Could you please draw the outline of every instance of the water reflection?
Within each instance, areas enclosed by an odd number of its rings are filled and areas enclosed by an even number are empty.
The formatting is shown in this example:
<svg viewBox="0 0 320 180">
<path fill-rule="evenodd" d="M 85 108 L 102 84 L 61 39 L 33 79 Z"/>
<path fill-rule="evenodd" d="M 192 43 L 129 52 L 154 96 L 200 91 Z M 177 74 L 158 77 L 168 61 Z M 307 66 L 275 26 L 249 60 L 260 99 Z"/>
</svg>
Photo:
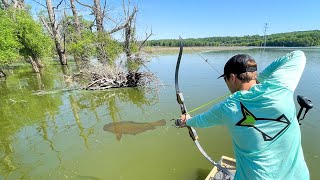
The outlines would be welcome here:
<svg viewBox="0 0 320 180">
<path fill-rule="evenodd" d="M 34 74 L 27 68 L 14 69 L 6 81 L 0 81 L 0 94 L 2 102 L 0 108 L 0 175 L 0 179 L 11 179 L 47 177 L 49 171 L 58 176 L 64 175 L 59 171 L 64 171 L 75 177 L 79 176 L 78 171 L 71 171 L 63 164 L 73 155 L 75 155 L 74 150 L 79 151 L 89 151 L 94 147 L 97 142 L 94 138 L 103 132 L 103 124 L 106 124 L 110 117 L 112 122 L 117 122 L 120 117 L 122 104 L 129 104 L 134 105 L 137 109 L 142 109 L 146 106 L 154 104 L 158 101 L 157 94 L 153 93 L 149 93 L 142 89 L 134 88 L 118 89 L 96 92 L 79 91 L 69 92 L 58 91 L 59 89 L 68 87 L 63 78 L 64 77 L 59 66 L 48 67 L 41 73 Z M 48 93 L 44 93 L 34 94 L 33 92 L 41 90 Z"/>
<path fill-rule="evenodd" d="M 40 74 L 35 75 L 31 71 L 24 69 L 17 69 L 10 71 L 7 81 L 1 82 L 0 91 L 1 100 L 0 113 L 1 117 L 0 126 L 0 140 L 1 144 L 0 155 L 0 176 L 7 177 L 12 172 L 18 169 L 20 169 L 23 164 L 17 155 L 16 145 L 17 134 L 27 126 L 31 126 L 46 119 L 46 114 L 56 112 L 61 103 L 61 99 L 55 96 L 35 97 L 32 95 L 31 91 L 41 89 L 44 87 L 50 88 L 54 88 L 54 76 L 48 73 L 47 78 L 43 79 Z M 43 129 L 43 125 L 38 126 Z"/>
<path fill-rule="evenodd" d="M 4 178 L 6 178 L 8 174 L 16 169 L 16 165 L 13 160 L 12 158 L 13 150 L 11 145 L 9 141 L 4 139 L 3 138 L 0 142 L 1 147 L 0 166 L 1 170 L 0 172 L 4 172 L 7 174 L 3 174 L 4 176 Z"/>
<path fill-rule="evenodd" d="M 57 149 L 54 144 L 54 142 L 50 139 L 48 130 L 49 124 L 48 126 L 48 121 L 41 121 L 39 127 L 37 128 L 40 135 L 42 134 L 42 137 L 45 143 L 46 141 L 49 145 L 49 147 L 51 151 L 56 153 L 58 161 L 59 161 L 59 165 L 63 164 L 62 163 L 62 155 L 61 151 L 57 150 Z M 56 127 L 55 125 L 54 127 Z"/>
<path fill-rule="evenodd" d="M 73 115 L 78 128 L 80 132 L 79 131 L 79 136 L 83 139 L 86 149 L 89 149 L 88 141 L 88 137 L 95 132 L 93 130 L 92 128 L 89 128 L 87 135 L 85 132 L 85 129 L 80 118 L 80 114 L 79 111 L 81 110 L 78 104 L 78 102 L 75 98 L 74 95 L 70 94 L 69 96 L 70 100 L 70 103 Z"/>
</svg>

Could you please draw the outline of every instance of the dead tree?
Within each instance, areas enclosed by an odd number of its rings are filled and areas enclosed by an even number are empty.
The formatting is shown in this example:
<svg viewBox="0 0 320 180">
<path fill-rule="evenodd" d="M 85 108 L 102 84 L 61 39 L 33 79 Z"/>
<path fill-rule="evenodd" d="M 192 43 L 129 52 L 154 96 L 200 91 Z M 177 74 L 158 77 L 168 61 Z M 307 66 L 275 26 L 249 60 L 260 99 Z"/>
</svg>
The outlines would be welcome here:
<svg viewBox="0 0 320 180">
<path fill-rule="evenodd" d="M 1 0 L 2 3 L 4 7 L 4 9 L 8 9 L 11 5 L 14 9 L 25 9 L 25 5 L 24 0 L 10 0 L 12 1 L 5 0 Z"/>
<path fill-rule="evenodd" d="M 80 39 L 82 35 L 81 30 L 81 26 L 77 10 L 74 3 L 75 3 L 74 0 L 70 0 L 70 4 L 73 15 L 73 21 L 74 19 L 73 25 L 76 31 L 76 37 L 74 41 L 76 42 Z M 79 64 L 80 61 L 83 60 L 87 60 L 87 58 L 83 55 L 79 55 L 75 53 L 74 54 L 74 58 L 76 63 Z"/>
<path fill-rule="evenodd" d="M 74 20 L 74 26 L 77 34 L 80 35 L 81 35 L 81 27 L 79 18 L 74 2 L 74 0 L 70 0 L 71 9 L 73 14 Z"/>
<path fill-rule="evenodd" d="M 99 90 L 113 88 L 130 87 L 141 86 L 146 86 L 152 82 L 154 82 L 155 78 L 152 73 L 138 72 L 139 68 L 144 65 L 145 58 L 140 58 L 140 51 L 149 37 L 152 35 L 152 31 L 149 35 L 147 33 L 146 39 L 140 43 L 137 40 L 135 23 L 136 25 L 136 16 L 139 8 L 131 6 L 130 0 L 123 0 L 124 18 L 119 22 L 114 21 L 110 16 L 106 16 L 105 9 L 104 11 L 96 11 L 98 7 L 101 10 L 101 6 L 97 6 L 100 2 L 100 0 L 94 0 L 94 5 L 92 6 L 84 4 L 76 0 L 80 4 L 87 7 L 91 8 L 95 17 L 97 19 L 99 12 L 102 12 L 103 17 L 101 17 L 102 21 L 96 19 L 96 24 L 98 32 L 98 29 L 102 30 L 103 34 L 109 35 L 123 29 L 124 35 L 124 51 L 127 58 L 127 63 L 131 63 L 133 68 L 129 68 L 126 70 L 123 69 L 120 62 L 121 68 L 106 64 L 105 66 L 94 66 L 82 69 L 80 75 L 76 79 L 80 77 L 84 77 L 90 79 L 88 84 L 84 85 L 84 89 L 93 90 Z M 103 28 L 103 24 L 98 23 L 103 22 L 103 18 L 107 19 L 111 21 L 116 24 L 114 28 L 108 31 Z M 132 51 L 132 47 L 133 45 L 137 47 L 138 51 Z M 100 41 L 98 45 L 104 44 L 105 42 L 100 43 Z M 99 59 L 99 53 L 98 56 Z"/>
<path fill-rule="evenodd" d="M 25 9 L 25 5 L 24 0 L 12 0 L 13 4 L 13 7 L 16 9 Z"/>
<path fill-rule="evenodd" d="M 105 35 L 110 35 L 123 29 L 128 26 L 134 17 L 137 11 L 137 8 L 134 8 L 133 12 L 129 15 L 128 16 L 123 23 L 115 22 L 117 25 L 113 29 L 106 31 L 104 27 L 104 20 L 105 18 L 112 19 L 112 18 L 106 15 L 106 1 L 104 1 L 105 3 L 102 9 L 100 0 L 94 0 L 93 2 L 93 6 L 88 5 L 83 3 L 78 0 L 75 0 L 81 5 L 89 8 L 92 9 L 95 18 L 96 26 L 98 34 L 98 39 L 97 48 L 98 52 L 97 56 L 98 60 L 104 64 L 105 64 L 109 61 L 109 57 L 105 51 L 105 46 L 107 45 L 103 40 Z"/>
<path fill-rule="evenodd" d="M 152 30 L 150 34 L 146 33 L 146 37 L 144 41 L 138 45 L 139 44 L 136 37 L 136 29 L 135 25 L 136 19 L 137 7 L 133 7 L 132 13 L 130 13 L 130 2 L 129 0 L 127 6 L 124 0 L 123 1 L 123 8 L 126 19 L 126 21 L 124 29 L 124 50 L 126 55 L 127 65 L 128 70 L 129 74 L 134 74 L 138 71 L 140 67 L 144 65 L 145 58 L 141 57 L 140 52 L 149 37 L 150 38 L 152 35 Z M 131 46 L 135 45 L 133 46 L 139 46 L 136 52 L 132 52 L 132 50 Z"/>
<path fill-rule="evenodd" d="M 76 0 L 77 2 L 83 6 L 90 8 L 93 12 L 95 19 L 97 31 L 97 36 L 98 40 L 97 45 L 97 57 L 100 63 L 106 64 L 108 61 L 109 60 L 108 57 L 107 53 L 105 52 L 105 48 L 106 44 L 103 40 L 105 35 L 103 23 L 104 17 L 104 11 L 102 11 L 101 7 L 100 0 L 94 0 L 93 6 L 92 6 L 82 3 L 78 0 Z"/>
<path fill-rule="evenodd" d="M 129 4 L 127 8 L 126 7 L 124 0 L 123 3 L 123 8 L 126 19 L 127 24 L 126 22 L 124 29 L 124 39 L 125 37 L 124 44 L 124 50 L 126 55 L 127 61 L 128 64 L 133 63 L 134 59 L 133 61 L 132 55 L 131 44 L 135 42 L 133 42 L 135 27 L 134 22 L 135 24 L 135 16 L 138 8 L 134 7 L 133 12 L 130 16 L 130 9 Z M 132 71 L 129 67 L 129 73 L 132 73 Z"/>
<path fill-rule="evenodd" d="M 104 30 L 103 22 L 104 18 L 104 13 L 101 9 L 100 0 L 94 0 L 94 5 L 92 9 L 95 17 L 96 24 L 98 35 L 98 42 L 97 46 L 98 52 L 98 60 L 104 64 L 106 64 L 109 60 L 109 58 L 105 50 L 106 42 L 104 42 L 104 35 L 105 37 Z"/>
<path fill-rule="evenodd" d="M 104 32 L 103 22 L 104 16 L 104 15 L 101 9 L 100 0 L 94 0 L 94 5 L 93 10 L 96 22 L 97 27 L 97 31 L 100 32 Z"/>
<path fill-rule="evenodd" d="M 51 0 L 46 0 L 46 7 L 48 12 L 49 22 L 51 28 L 48 31 L 52 33 L 53 34 L 51 34 L 54 41 L 61 65 L 67 65 L 67 60 L 64 46 L 59 30 L 58 24 L 55 17 L 55 13 L 54 8 L 52 5 L 52 4 Z M 42 22 L 45 23 L 46 23 L 43 19 L 42 17 Z M 49 27 L 49 25 L 44 25 L 47 27 Z M 61 4 L 62 0 L 60 3 Z"/>
<path fill-rule="evenodd" d="M 4 9 L 8 9 L 10 6 L 10 2 L 9 4 L 8 0 L 2 0 L 2 3 L 4 7 Z"/>
<path fill-rule="evenodd" d="M 152 28 L 150 34 L 146 33 L 146 37 L 145 38 L 140 44 L 138 49 L 139 51 L 140 52 L 145 45 L 145 44 L 149 38 L 153 35 L 154 35 L 152 32 Z"/>
<path fill-rule="evenodd" d="M 34 55 L 34 53 L 31 53 L 31 56 L 28 56 L 28 60 L 26 61 L 29 61 L 32 66 L 32 70 L 33 69 L 35 73 L 40 73 L 40 71 L 44 66 L 38 56 Z"/>
</svg>

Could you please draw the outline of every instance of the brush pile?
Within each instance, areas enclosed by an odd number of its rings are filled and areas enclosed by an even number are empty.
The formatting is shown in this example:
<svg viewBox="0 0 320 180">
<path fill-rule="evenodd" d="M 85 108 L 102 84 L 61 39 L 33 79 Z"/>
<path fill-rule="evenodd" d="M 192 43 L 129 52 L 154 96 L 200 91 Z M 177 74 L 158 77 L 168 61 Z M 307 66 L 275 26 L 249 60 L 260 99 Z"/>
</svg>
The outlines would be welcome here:
<svg viewBox="0 0 320 180">
<path fill-rule="evenodd" d="M 150 86 L 152 83 L 157 82 L 157 78 L 153 74 L 149 72 L 126 72 L 123 70 L 116 69 L 116 68 L 104 65 L 105 66 L 93 66 L 89 68 L 83 69 L 78 73 L 74 75 L 72 79 L 78 83 L 82 84 L 82 89 L 89 90 L 103 90 L 112 88 L 135 87 L 139 86 L 146 87 Z"/>
</svg>

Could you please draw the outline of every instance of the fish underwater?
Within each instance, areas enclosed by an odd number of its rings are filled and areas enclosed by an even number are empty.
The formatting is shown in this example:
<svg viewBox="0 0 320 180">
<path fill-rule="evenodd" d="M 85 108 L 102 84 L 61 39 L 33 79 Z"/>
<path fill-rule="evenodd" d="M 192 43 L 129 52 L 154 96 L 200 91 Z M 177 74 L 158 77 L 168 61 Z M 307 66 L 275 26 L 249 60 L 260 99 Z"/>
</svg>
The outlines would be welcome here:
<svg viewBox="0 0 320 180">
<path fill-rule="evenodd" d="M 126 134 L 135 135 L 146 131 L 155 129 L 158 126 L 162 126 L 166 125 L 166 121 L 163 119 L 160 120 L 148 123 L 142 123 L 131 121 L 129 121 L 115 122 L 104 125 L 103 129 L 105 130 L 103 131 L 107 131 L 115 134 L 118 141 L 119 140 L 120 141 L 123 134 Z"/>
</svg>

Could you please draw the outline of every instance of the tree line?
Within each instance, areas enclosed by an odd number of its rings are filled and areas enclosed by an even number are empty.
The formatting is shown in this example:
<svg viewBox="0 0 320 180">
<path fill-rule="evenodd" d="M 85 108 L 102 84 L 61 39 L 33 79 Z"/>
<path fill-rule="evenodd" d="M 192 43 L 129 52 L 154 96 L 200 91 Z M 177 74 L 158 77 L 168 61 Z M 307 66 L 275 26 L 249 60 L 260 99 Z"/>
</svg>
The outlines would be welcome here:
<svg viewBox="0 0 320 180">
<path fill-rule="evenodd" d="M 295 47 L 301 47 L 320 46 L 320 30 L 313 30 L 309 31 L 302 31 L 283 33 L 272 34 L 266 36 L 266 46 Z M 229 36 L 225 37 L 218 37 L 196 38 L 189 38 L 183 40 L 184 46 L 264 46 L 264 36 L 256 35 L 248 36 L 236 37 Z M 175 47 L 179 46 L 179 39 L 164 39 L 162 40 L 150 40 L 145 43 L 149 46 L 158 46 Z"/>
</svg>

